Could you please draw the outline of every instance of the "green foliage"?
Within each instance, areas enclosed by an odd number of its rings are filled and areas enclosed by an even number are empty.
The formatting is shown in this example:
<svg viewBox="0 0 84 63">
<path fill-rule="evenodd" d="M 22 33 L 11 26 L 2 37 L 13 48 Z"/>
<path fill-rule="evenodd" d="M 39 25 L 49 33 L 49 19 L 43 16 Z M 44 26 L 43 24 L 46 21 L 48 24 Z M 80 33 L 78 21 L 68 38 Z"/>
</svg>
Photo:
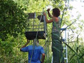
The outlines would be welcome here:
<svg viewBox="0 0 84 63">
<path fill-rule="evenodd" d="M 27 41 L 25 41 L 26 37 L 25 39 L 24 35 L 18 35 L 17 39 L 16 37 L 15 39 L 14 37 L 9 35 L 8 37 L 9 38 L 5 40 L 7 41 L 2 41 L 0 38 L 0 62 L 3 63 L 26 63 L 24 62 L 28 60 L 28 55 L 29 54 L 25 53 L 20 52 L 20 47 L 24 45 L 23 44 Z M 22 37 L 22 38 L 21 39 L 21 37 Z M 22 44 L 22 45 L 21 46 L 21 44 Z"/>
<path fill-rule="evenodd" d="M 84 61 L 83 62 L 84 57 L 83 59 L 84 53 L 83 55 L 84 50 L 84 46 L 81 41 L 80 45 L 81 44 L 80 46 L 79 43 L 76 42 L 76 43 L 71 44 L 73 45 L 69 44 L 72 48 L 73 46 L 73 51 L 74 49 L 75 53 L 73 52 L 69 49 L 68 48 L 69 54 L 68 52 L 69 56 L 69 63 L 83 63 Z"/>
<path fill-rule="evenodd" d="M 11 54 L 14 54 L 13 49 L 14 45 L 15 47 L 14 40 L 13 41 L 12 37 L 8 40 L 4 41 L 0 40 L 0 51 L 1 49 L 0 54 L 0 62 L 6 63 L 6 62 L 10 63 L 10 59 L 9 61 L 10 58 L 12 62 L 13 59 L 11 59 L 13 55 Z"/>
<path fill-rule="evenodd" d="M 0 42 L 0 63 L 27 63 L 28 59 L 28 55 L 27 54 L 29 53 L 24 53 L 20 52 L 20 48 L 25 44 L 26 40 L 26 39 L 23 33 L 26 31 L 25 30 L 25 26 L 27 26 L 26 23 L 27 25 L 26 21 L 27 21 L 26 19 L 27 15 L 26 15 L 27 13 L 36 12 L 42 12 L 44 7 L 44 11 L 46 10 L 46 6 L 51 5 L 54 7 L 56 7 L 60 8 L 60 9 L 63 14 L 62 10 L 63 11 L 65 7 L 64 5 L 64 1 L 62 0 L 0 0 L 0 39 L 1 37 Z M 79 62 L 84 63 L 84 45 L 83 45 L 84 43 L 81 41 L 77 41 L 79 42 L 69 44 L 65 44 L 68 46 L 69 63 L 77 63 Z M 49 43 L 46 43 L 46 48 L 45 45 L 45 40 L 40 40 L 40 45 L 44 46 L 45 52 L 48 52 L 48 55 L 46 55 L 45 63 L 51 63 L 52 52 L 51 51 L 51 43 L 50 43 L 52 38 L 51 35 L 52 29 L 51 31 L 52 25 L 53 24 L 48 24 L 47 27 L 48 36 L 47 39 Z M 64 25 L 68 25 L 72 22 L 69 20 L 70 16 L 67 10 L 65 10 L 64 13 L 63 19 L 62 26 Z M 81 26 L 81 22 L 79 26 L 82 31 L 83 27 Z M 76 29 L 75 25 L 70 27 Z M 75 21 L 79 18 L 77 18 L 72 21 Z M 84 22 L 83 20 L 82 20 L 81 21 L 83 24 Z M 31 43 L 28 45 L 32 44 L 32 40 Z M 59 16 L 62 17 L 62 16 L 63 15 Z M 21 34 L 22 32 L 22 35 L 19 34 Z"/>
<path fill-rule="evenodd" d="M 23 31 L 25 24 L 24 26 L 25 22 L 25 18 L 26 16 L 22 9 L 24 9 L 20 6 L 17 6 L 16 2 L 15 4 L 14 1 L 10 0 L 3 0 L 1 1 L 0 2 L 0 38 L 4 40 L 7 38 L 7 34 L 14 35 L 12 36 L 16 37 L 18 33 L 22 33 L 22 29 Z"/>
</svg>

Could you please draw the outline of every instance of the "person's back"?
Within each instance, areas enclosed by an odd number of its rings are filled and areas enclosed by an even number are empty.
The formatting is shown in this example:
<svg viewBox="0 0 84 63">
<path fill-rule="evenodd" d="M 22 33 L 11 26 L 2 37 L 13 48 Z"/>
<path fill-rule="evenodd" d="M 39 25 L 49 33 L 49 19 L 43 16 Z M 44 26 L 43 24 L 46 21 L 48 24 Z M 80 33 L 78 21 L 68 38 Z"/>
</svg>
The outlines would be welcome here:
<svg viewBox="0 0 84 63">
<path fill-rule="evenodd" d="M 41 55 L 43 53 L 44 53 L 43 47 L 39 46 L 35 46 L 31 45 L 26 47 L 25 47 L 21 49 L 21 51 L 26 52 L 30 53 L 29 54 L 28 59 L 29 57 L 28 62 L 28 63 L 32 62 L 31 63 L 33 62 L 36 63 L 40 63 Z"/>
<path fill-rule="evenodd" d="M 23 52 L 28 52 L 28 63 L 43 63 L 44 61 L 45 53 L 44 55 L 44 50 L 42 46 L 40 46 L 34 45 L 36 46 L 32 45 L 28 45 L 30 46 L 22 47 L 20 50 Z M 41 54 L 42 56 L 42 62 L 40 61 L 41 59 Z"/>
<path fill-rule="evenodd" d="M 60 25 L 61 27 L 61 20 L 59 16 L 58 19 L 60 21 L 56 22 L 53 18 L 52 28 L 52 32 L 60 32 L 60 27 L 61 29 Z"/>
</svg>

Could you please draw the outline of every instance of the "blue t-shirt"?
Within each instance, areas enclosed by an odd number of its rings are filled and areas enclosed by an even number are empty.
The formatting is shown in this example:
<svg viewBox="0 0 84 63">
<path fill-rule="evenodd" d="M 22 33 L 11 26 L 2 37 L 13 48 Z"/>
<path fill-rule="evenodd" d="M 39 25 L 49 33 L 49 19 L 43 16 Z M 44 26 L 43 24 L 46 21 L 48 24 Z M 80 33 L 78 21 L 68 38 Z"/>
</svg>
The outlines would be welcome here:
<svg viewBox="0 0 84 63">
<path fill-rule="evenodd" d="M 31 61 L 31 63 L 42 63 L 40 62 L 41 56 L 42 53 L 43 55 L 44 51 L 43 47 L 39 46 L 35 46 L 35 48 L 33 45 L 29 45 L 29 46 L 22 48 L 21 51 L 30 53 L 28 55 L 28 63 L 30 63 L 30 59 Z M 32 57 L 32 58 L 31 59 L 31 57 Z"/>
</svg>

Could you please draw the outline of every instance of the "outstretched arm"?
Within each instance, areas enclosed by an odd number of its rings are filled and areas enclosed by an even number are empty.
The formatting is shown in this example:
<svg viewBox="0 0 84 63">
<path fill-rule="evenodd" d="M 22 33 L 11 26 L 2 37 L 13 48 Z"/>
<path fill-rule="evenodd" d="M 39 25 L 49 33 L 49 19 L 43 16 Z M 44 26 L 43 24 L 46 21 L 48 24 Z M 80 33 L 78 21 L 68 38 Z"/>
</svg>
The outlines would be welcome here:
<svg viewBox="0 0 84 63">
<path fill-rule="evenodd" d="M 48 15 L 51 19 L 52 17 L 52 16 L 49 11 L 51 10 L 49 9 L 47 9 Z"/>
<path fill-rule="evenodd" d="M 20 48 L 20 52 L 21 50 L 21 49 L 25 47 L 29 44 L 29 40 L 27 38 L 27 43 L 23 46 Z"/>
<path fill-rule="evenodd" d="M 48 23 L 51 23 L 53 20 L 54 19 L 48 20 L 46 15 L 45 12 L 43 13 L 45 17 L 45 21 Z"/>
</svg>

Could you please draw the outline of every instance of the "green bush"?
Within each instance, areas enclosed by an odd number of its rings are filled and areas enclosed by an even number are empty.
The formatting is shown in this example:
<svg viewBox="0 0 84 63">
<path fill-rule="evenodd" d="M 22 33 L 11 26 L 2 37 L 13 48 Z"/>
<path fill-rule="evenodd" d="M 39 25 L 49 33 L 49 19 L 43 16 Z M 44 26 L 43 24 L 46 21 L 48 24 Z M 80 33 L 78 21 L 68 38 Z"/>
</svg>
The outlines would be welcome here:
<svg viewBox="0 0 84 63">
<path fill-rule="evenodd" d="M 1 0 L 0 3 L 0 37 L 3 41 L 4 40 L 8 37 L 7 35 L 9 34 L 14 36 L 15 37 L 19 34 L 17 33 L 22 33 L 25 26 L 25 20 L 26 22 L 25 18 L 26 20 L 26 16 L 24 12 L 23 13 L 23 8 L 22 7 L 17 5 L 14 1 L 10 0 Z"/>
</svg>

